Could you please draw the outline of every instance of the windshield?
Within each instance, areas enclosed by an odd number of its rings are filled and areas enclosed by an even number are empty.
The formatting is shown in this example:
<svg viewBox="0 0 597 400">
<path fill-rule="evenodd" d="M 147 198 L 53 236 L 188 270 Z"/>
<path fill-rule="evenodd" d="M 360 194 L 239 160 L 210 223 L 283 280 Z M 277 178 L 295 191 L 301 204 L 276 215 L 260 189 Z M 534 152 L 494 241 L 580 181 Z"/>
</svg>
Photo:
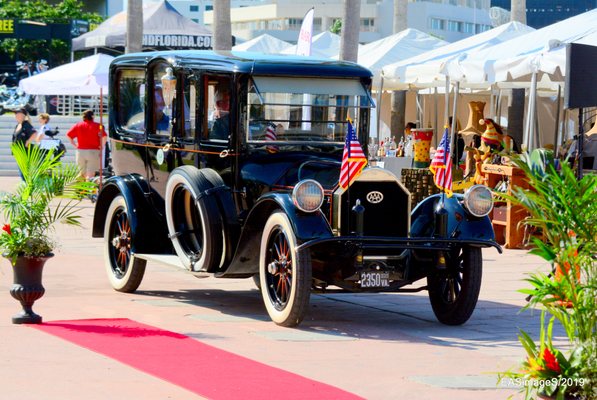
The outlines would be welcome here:
<svg viewBox="0 0 597 400">
<path fill-rule="evenodd" d="M 254 77 L 248 94 L 247 143 L 261 143 L 275 141 L 279 144 L 290 144 L 299 143 L 344 144 L 347 128 L 347 116 L 353 120 L 353 126 L 358 129 L 359 108 L 368 108 L 373 106 L 371 98 L 359 80 L 351 79 L 307 78 Z"/>
</svg>

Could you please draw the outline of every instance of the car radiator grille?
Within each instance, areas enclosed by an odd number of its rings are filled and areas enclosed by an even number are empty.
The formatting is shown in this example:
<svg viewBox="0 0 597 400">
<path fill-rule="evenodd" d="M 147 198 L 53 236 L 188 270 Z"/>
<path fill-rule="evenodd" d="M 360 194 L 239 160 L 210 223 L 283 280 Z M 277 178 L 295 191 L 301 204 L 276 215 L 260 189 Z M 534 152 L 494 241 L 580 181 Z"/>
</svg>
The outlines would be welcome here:
<svg viewBox="0 0 597 400">
<path fill-rule="evenodd" d="M 364 236 L 389 236 L 406 237 L 408 233 L 410 220 L 409 216 L 410 212 L 409 195 L 397 182 L 361 181 L 356 180 L 341 197 L 340 211 L 341 215 L 340 228 L 341 235 L 348 235 L 354 233 L 356 228 L 356 220 L 355 213 L 351 211 L 358 198 L 365 209 L 364 218 Z M 377 203 L 373 203 L 367 200 L 367 195 L 373 192 L 380 192 L 384 199 Z M 377 195 L 368 197 L 381 197 Z"/>
</svg>

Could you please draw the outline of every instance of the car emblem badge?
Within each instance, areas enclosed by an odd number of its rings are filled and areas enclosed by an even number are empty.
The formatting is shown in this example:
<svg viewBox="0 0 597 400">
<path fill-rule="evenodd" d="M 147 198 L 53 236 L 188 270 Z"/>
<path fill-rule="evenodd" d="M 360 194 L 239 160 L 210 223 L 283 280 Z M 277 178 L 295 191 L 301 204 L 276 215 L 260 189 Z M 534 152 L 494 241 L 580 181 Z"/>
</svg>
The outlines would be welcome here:
<svg viewBox="0 0 597 400">
<path fill-rule="evenodd" d="M 371 191 L 373 192 L 369 192 L 366 196 L 367 201 L 373 204 L 377 204 L 381 202 L 382 202 L 384 197 L 382 193 L 378 191 Z"/>
</svg>

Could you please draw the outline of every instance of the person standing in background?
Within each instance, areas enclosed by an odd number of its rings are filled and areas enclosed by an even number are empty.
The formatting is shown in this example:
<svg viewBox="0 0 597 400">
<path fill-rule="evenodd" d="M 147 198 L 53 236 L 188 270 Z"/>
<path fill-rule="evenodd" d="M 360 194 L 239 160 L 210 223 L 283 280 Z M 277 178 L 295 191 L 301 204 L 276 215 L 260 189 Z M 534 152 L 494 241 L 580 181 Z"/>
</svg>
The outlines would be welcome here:
<svg viewBox="0 0 597 400">
<path fill-rule="evenodd" d="M 33 127 L 30 121 L 27 110 L 24 108 L 19 108 L 15 113 L 15 118 L 17 122 L 12 137 L 12 144 L 21 143 L 27 148 L 34 139 L 35 139 L 36 135 L 36 131 Z M 23 174 L 19 167 L 19 174 L 23 180 Z"/>
<path fill-rule="evenodd" d="M 85 110 L 82 115 L 83 121 L 76 124 L 65 134 L 73 146 L 77 149 L 76 156 L 76 160 L 81 170 L 81 175 L 86 179 L 92 178 L 99 169 L 100 165 L 100 157 L 101 149 L 105 145 L 106 139 L 106 134 L 99 124 L 93 121 L 94 115 L 93 110 Z"/>
<path fill-rule="evenodd" d="M 45 113 L 40 113 L 38 117 L 38 120 L 40 124 L 40 127 L 37 132 L 36 142 L 38 143 L 43 139 L 45 138 L 45 132 L 50 129 L 48 124 L 50 119 L 50 118 L 49 114 Z"/>
</svg>

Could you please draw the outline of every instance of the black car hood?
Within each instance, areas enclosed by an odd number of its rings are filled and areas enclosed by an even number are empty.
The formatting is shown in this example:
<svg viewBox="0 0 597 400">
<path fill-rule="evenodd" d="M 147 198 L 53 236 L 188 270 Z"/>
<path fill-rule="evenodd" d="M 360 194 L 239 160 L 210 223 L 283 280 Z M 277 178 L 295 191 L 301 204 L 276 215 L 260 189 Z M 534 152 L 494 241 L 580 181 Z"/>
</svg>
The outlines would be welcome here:
<svg viewBox="0 0 597 400">
<path fill-rule="evenodd" d="M 255 154 L 241 161 L 240 171 L 243 181 L 259 186 L 264 186 L 271 190 L 275 188 L 292 188 L 298 181 L 306 179 L 313 179 L 317 181 L 326 189 L 331 189 L 338 184 L 341 152 L 337 154 L 323 154 L 319 152 L 281 152 L 272 154 Z"/>
</svg>

